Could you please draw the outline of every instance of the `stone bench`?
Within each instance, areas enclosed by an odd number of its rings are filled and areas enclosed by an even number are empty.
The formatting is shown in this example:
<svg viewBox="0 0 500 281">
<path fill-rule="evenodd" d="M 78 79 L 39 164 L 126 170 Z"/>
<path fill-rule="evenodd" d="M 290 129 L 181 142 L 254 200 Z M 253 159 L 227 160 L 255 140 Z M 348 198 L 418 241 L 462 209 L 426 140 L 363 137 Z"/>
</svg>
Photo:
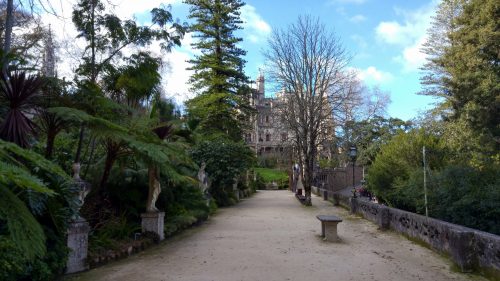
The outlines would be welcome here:
<svg viewBox="0 0 500 281">
<path fill-rule="evenodd" d="M 336 216 L 332 215 L 318 215 L 317 218 L 321 221 L 322 235 L 321 235 L 324 239 L 324 241 L 330 241 L 334 242 L 339 240 L 339 238 L 337 232 L 337 224 L 343 221 L 342 220 L 342 219 Z"/>
</svg>

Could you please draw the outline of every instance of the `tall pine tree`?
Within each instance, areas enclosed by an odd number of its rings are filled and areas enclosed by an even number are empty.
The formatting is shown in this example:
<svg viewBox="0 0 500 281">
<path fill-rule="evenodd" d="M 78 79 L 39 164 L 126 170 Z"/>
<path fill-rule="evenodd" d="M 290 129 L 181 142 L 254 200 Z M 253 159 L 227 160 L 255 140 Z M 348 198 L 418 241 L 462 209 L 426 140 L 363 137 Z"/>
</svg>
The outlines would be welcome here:
<svg viewBox="0 0 500 281">
<path fill-rule="evenodd" d="M 456 116 L 465 120 L 476 131 L 496 143 L 496 148 L 500 150 L 500 24 L 500 6 L 497 0 L 471 0 L 465 2 L 461 15 L 457 17 L 455 23 L 458 27 L 450 33 L 451 44 L 446 50 L 440 61 L 450 75 L 450 79 L 446 79 L 446 84 L 453 97 L 452 106 Z"/>
<path fill-rule="evenodd" d="M 428 56 L 428 60 L 422 69 L 426 72 L 422 79 L 424 90 L 421 94 L 429 95 L 444 98 L 441 111 L 446 117 L 448 130 L 453 131 L 452 135 L 465 136 L 464 130 L 474 136 L 476 140 L 457 138 L 457 143 L 466 144 L 473 147 L 481 156 L 480 162 L 493 160 L 499 163 L 500 159 L 499 151 L 500 147 L 500 70 L 500 25 L 498 19 L 500 15 L 500 6 L 496 0 L 443 0 L 439 6 L 432 26 L 428 31 L 428 41 L 424 46 L 423 50 Z"/>
<path fill-rule="evenodd" d="M 447 99 L 451 98 L 451 93 L 447 89 L 446 81 L 450 78 L 450 74 L 441 62 L 441 60 L 447 48 L 451 46 L 450 34 L 457 28 L 455 21 L 461 12 L 463 4 L 463 0 L 444 0 L 438 5 L 436 13 L 432 18 L 433 20 L 431 25 L 427 32 L 428 37 L 426 41 L 423 45 L 422 51 L 427 55 L 427 60 L 421 69 L 423 73 L 421 80 L 424 90 L 419 94 L 440 97 Z"/>
<path fill-rule="evenodd" d="M 202 53 L 189 61 L 192 65 L 190 69 L 195 72 L 190 79 L 192 90 L 199 95 L 187 103 L 189 114 L 191 118 L 199 121 L 201 133 L 205 135 L 224 135 L 234 140 L 240 140 L 243 127 L 251 110 L 248 104 L 249 87 L 247 86 L 248 80 L 243 71 L 245 61 L 242 57 L 247 53 L 236 45 L 243 40 L 235 36 L 234 32 L 241 29 L 240 8 L 245 4 L 239 0 L 188 0 L 184 2 L 191 5 L 189 18 L 195 20 L 190 29 L 197 41 L 191 45 Z"/>
</svg>

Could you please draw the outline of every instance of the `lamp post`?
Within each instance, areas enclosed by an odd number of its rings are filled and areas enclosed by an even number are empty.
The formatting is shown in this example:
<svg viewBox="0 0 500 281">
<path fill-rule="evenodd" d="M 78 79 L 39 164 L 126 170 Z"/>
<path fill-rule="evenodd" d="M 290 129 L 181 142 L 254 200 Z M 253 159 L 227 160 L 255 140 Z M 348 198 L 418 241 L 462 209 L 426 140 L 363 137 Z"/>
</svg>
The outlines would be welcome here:
<svg viewBox="0 0 500 281">
<path fill-rule="evenodd" d="M 354 145 L 350 147 L 349 154 L 350 157 L 352 162 L 352 177 L 353 193 L 353 197 L 356 198 L 355 181 L 355 162 L 357 154 L 357 150 L 355 146 Z"/>
</svg>

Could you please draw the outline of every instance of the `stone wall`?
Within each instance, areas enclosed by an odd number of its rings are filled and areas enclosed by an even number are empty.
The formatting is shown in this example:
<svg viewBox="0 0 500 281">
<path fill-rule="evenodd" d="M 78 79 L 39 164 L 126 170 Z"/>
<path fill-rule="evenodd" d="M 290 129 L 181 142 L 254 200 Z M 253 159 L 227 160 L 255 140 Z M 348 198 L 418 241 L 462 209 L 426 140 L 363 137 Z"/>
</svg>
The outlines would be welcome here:
<svg viewBox="0 0 500 281">
<path fill-rule="evenodd" d="M 408 237 L 425 243 L 435 250 L 450 256 L 455 263 L 464 271 L 477 270 L 491 276 L 500 276 L 500 236 L 488 233 L 409 212 L 358 199 L 354 199 L 344 195 L 328 191 L 328 198 L 333 198 L 334 204 L 341 205 L 348 208 L 354 213 L 358 214 L 375 223 L 382 229 L 391 229 Z M 325 189 L 318 189 L 318 195 L 322 195 Z"/>
</svg>

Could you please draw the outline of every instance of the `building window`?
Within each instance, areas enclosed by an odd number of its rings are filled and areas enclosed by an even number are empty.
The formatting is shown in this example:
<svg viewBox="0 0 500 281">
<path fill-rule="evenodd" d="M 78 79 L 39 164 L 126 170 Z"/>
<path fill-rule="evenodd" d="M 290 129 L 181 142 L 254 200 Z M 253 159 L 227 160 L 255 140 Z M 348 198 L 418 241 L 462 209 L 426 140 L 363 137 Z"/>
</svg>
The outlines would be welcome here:
<svg viewBox="0 0 500 281">
<path fill-rule="evenodd" d="M 270 134 L 266 134 L 266 141 L 270 141 Z"/>
<path fill-rule="evenodd" d="M 265 117 L 265 122 L 268 123 L 269 123 L 269 117 L 267 114 Z"/>
<path fill-rule="evenodd" d="M 281 141 L 287 141 L 287 134 L 286 133 L 282 133 L 281 136 Z"/>
</svg>

